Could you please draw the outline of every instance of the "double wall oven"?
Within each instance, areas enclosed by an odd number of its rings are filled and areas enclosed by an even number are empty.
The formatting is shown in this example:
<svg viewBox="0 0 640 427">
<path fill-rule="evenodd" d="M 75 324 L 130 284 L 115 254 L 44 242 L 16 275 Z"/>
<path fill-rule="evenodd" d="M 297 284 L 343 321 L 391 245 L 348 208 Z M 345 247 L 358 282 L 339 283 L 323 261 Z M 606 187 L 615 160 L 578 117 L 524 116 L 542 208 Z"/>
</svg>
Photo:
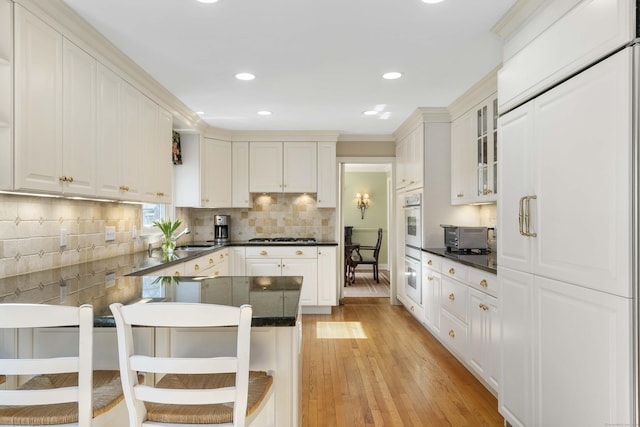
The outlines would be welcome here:
<svg viewBox="0 0 640 427">
<path fill-rule="evenodd" d="M 422 301 L 421 264 L 422 228 L 422 193 L 419 192 L 405 193 L 403 206 L 404 214 L 404 240 L 405 244 L 404 257 L 404 284 L 405 294 L 415 302 L 421 305 Z"/>
</svg>

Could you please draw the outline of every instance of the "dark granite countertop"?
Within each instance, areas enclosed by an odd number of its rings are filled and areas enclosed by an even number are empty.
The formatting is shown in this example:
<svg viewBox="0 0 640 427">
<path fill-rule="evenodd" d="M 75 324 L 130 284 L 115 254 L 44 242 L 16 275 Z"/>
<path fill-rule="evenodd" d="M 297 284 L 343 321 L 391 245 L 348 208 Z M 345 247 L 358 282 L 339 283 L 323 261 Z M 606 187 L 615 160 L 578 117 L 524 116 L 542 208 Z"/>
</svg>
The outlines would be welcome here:
<svg viewBox="0 0 640 427">
<path fill-rule="evenodd" d="M 448 258 L 465 265 L 480 269 L 497 275 L 497 266 L 496 255 L 495 253 L 481 254 L 459 254 L 456 252 L 449 252 L 444 248 L 422 248 L 423 251 Z"/>
</svg>

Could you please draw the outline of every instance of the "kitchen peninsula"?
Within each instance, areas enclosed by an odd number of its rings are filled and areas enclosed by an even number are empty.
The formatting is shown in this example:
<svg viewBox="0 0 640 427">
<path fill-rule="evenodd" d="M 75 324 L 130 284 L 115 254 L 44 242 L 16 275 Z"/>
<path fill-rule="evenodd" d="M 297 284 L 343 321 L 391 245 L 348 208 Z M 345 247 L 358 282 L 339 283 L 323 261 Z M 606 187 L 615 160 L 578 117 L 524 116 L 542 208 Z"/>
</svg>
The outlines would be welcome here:
<svg viewBox="0 0 640 427">
<path fill-rule="evenodd" d="M 178 301 L 233 305 L 251 304 L 253 309 L 250 369 L 267 371 L 274 375 L 276 415 L 276 426 L 296 426 L 300 424 L 300 374 L 301 320 L 299 302 L 303 279 L 298 276 L 229 276 L 211 277 L 207 276 L 181 277 L 128 275 L 154 263 L 157 258 L 151 257 L 146 252 L 122 256 L 45 271 L 0 279 L 0 303 L 32 303 L 74 305 L 89 303 L 94 306 L 94 369 L 117 369 L 117 343 L 113 319 L 108 305 L 115 302 L 129 304 Z M 148 354 L 185 356 L 208 354 L 225 355 L 235 350 L 234 335 L 227 328 L 190 330 L 162 328 L 136 328 L 134 339 Z M 0 358 L 29 353 L 42 354 L 51 353 L 64 354 L 66 348 L 72 348 L 78 334 L 73 328 L 48 328 L 31 331 L 21 330 L 16 335 L 9 333 L 0 336 Z"/>
</svg>

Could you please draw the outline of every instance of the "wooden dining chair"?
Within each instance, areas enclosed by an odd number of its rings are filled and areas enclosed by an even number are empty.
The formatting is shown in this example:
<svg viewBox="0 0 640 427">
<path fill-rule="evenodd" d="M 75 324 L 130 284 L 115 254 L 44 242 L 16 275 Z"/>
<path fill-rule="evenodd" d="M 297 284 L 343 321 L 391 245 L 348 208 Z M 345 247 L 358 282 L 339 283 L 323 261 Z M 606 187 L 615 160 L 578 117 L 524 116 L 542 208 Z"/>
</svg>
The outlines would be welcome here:
<svg viewBox="0 0 640 427">
<path fill-rule="evenodd" d="M 274 427 L 273 377 L 261 371 L 249 371 L 250 339 L 252 308 L 248 305 L 237 307 L 209 304 L 164 302 L 126 305 L 115 303 L 110 306 L 116 322 L 120 368 L 131 427 L 196 424 L 200 426 L 237 427 L 253 424 L 262 427 Z M 237 328 L 236 354 L 232 357 L 153 357 L 137 354 L 133 344 L 132 326 L 164 328 L 205 328 L 233 326 Z M 154 373 L 158 379 L 156 386 L 138 383 L 136 372 Z"/>
<path fill-rule="evenodd" d="M 383 229 L 379 227 L 377 234 L 377 240 L 375 246 L 359 246 L 355 248 L 351 254 L 351 257 L 349 265 L 350 271 L 350 279 L 353 284 L 355 281 L 355 270 L 358 265 L 372 265 L 373 271 L 373 276 L 377 283 L 379 283 L 379 270 L 378 259 L 382 241 Z"/>
<path fill-rule="evenodd" d="M 4 376 L 26 376 L 17 378 L 16 384 L 26 378 L 26 382 L 13 389 L 0 389 L 0 426 L 31 425 L 54 425 L 87 427 L 120 425 L 126 423 L 126 414 L 121 384 L 118 371 L 92 371 L 93 341 L 93 309 L 91 305 L 84 305 L 77 307 L 37 304 L 0 304 L 0 328 L 7 329 L 59 327 L 78 326 L 78 347 L 69 351 L 71 355 L 57 355 L 49 357 L 37 354 L 30 358 L 21 357 L 0 359 L 0 373 Z M 121 413 L 116 410 L 120 405 Z"/>
</svg>

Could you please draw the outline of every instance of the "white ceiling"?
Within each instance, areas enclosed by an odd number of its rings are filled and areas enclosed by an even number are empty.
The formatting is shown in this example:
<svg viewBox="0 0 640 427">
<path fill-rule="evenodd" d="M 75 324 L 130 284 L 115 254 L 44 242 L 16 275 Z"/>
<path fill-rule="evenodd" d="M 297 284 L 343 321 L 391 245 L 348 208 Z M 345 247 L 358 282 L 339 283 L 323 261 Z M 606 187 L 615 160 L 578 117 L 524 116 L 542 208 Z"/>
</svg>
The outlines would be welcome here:
<svg viewBox="0 0 640 427">
<path fill-rule="evenodd" d="M 384 135 L 393 133 L 417 107 L 446 107 L 501 62 L 501 40 L 489 30 L 516 0 L 450 0 L 437 4 L 426 4 L 419 0 L 225 0 L 213 4 L 204 4 L 191 0 L 64 0 L 68 5 L 191 109 L 205 112 L 202 118 L 210 126 L 232 130 L 298 130 L 337 131 L 343 134 Z M 391 70 L 403 72 L 403 79 L 389 81 L 381 78 L 381 74 Z M 387 120 L 361 114 L 376 107 L 390 116 Z M 252 81 L 238 81 L 233 76 L 239 72 L 252 72 L 258 77 Z M 260 110 L 271 110 L 273 115 L 265 117 L 255 114 Z"/>
</svg>

